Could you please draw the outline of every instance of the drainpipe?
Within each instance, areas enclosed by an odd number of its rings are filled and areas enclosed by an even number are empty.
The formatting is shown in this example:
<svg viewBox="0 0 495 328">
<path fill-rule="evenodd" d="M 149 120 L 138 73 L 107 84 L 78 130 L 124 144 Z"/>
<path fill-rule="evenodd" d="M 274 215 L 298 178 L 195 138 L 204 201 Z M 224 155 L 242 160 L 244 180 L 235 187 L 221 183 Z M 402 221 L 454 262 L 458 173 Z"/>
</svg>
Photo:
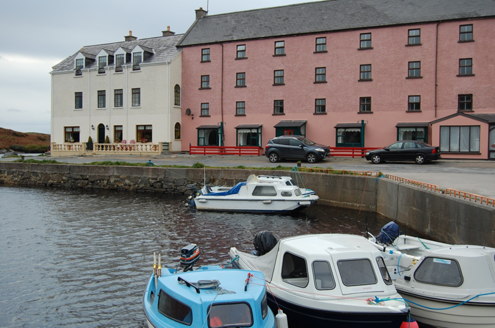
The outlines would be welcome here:
<svg viewBox="0 0 495 328">
<path fill-rule="evenodd" d="M 365 127 L 364 120 L 361 120 L 361 147 L 364 147 L 364 142 L 365 138 L 364 133 L 365 135 Z"/>
<path fill-rule="evenodd" d="M 129 70 L 129 65 L 122 65 L 125 69 L 125 91 L 123 96 L 123 100 L 125 108 L 125 115 L 126 119 L 125 128 L 125 139 L 129 141 L 130 144 L 129 135 L 129 122 L 128 124 L 129 119 L 128 114 L 129 116 L 128 105 L 128 82 Z M 131 63 L 130 67 L 132 67 Z"/>
<path fill-rule="evenodd" d="M 440 22 L 439 20 L 436 25 L 436 40 L 435 59 L 435 84 L 434 107 L 435 105 L 434 111 L 434 115 L 436 119 L 437 117 L 437 109 L 438 105 L 437 103 L 438 83 L 438 36 L 438 30 Z"/>
<path fill-rule="evenodd" d="M 221 124 L 220 126 L 221 138 L 219 147 L 224 145 L 224 131 L 223 127 L 224 123 L 223 108 L 223 99 L 224 83 L 223 79 L 224 75 L 224 50 L 223 43 L 221 43 L 222 50 L 221 73 Z"/>
</svg>

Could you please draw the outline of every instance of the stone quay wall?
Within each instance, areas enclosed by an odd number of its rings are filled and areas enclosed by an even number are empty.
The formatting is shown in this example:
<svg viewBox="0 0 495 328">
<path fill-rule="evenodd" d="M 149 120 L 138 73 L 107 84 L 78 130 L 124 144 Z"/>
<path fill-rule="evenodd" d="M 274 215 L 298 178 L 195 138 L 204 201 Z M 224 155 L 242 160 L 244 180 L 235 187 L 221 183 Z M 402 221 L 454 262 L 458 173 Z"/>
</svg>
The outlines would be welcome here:
<svg viewBox="0 0 495 328">
<path fill-rule="evenodd" d="M 495 207 L 483 205 L 382 178 L 346 175 L 336 175 L 323 173 L 256 170 L 175 168 L 118 166 L 62 165 L 2 162 L 0 166 L 0 185 L 23 185 L 55 187 L 122 190 L 127 191 L 173 193 L 188 195 L 192 191 L 187 189 L 187 184 L 195 184 L 198 190 L 203 184 L 233 186 L 238 182 L 245 181 L 250 174 L 263 175 L 290 175 L 300 186 L 314 190 L 319 197 L 321 204 L 358 210 L 369 211 L 373 210 L 401 224 L 423 233 L 438 241 L 455 244 L 471 244 L 495 247 Z"/>
</svg>

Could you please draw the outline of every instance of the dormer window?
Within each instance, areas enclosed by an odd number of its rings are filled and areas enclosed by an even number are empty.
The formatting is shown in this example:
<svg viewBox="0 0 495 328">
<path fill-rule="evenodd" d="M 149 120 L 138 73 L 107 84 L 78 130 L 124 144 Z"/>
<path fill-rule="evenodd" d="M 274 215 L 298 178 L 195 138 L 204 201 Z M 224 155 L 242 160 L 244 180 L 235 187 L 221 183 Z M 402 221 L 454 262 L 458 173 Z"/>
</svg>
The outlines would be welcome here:
<svg viewBox="0 0 495 328">
<path fill-rule="evenodd" d="M 79 58 L 77 59 L 76 60 L 75 75 L 78 76 L 82 75 L 82 68 L 84 68 L 84 60 L 83 58 Z"/>
<path fill-rule="evenodd" d="M 107 65 L 107 57 L 105 56 L 99 56 L 98 59 L 98 74 L 104 74 L 105 72 L 105 68 Z"/>
<path fill-rule="evenodd" d="M 117 54 L 116 57 L 116 62 L 115 71 L 118 72 L 122 72 L 123 70 L 123 66 L 125 63 L 125 55 L 123 54 Z"/>
<path fill-rule="evenodd" d="M 140 65 L 142 62 L 142 53 L 140 52 L 135 52 L 137 53 L 133 53 L 133 70 L 140 70 Z"/>
</svg>

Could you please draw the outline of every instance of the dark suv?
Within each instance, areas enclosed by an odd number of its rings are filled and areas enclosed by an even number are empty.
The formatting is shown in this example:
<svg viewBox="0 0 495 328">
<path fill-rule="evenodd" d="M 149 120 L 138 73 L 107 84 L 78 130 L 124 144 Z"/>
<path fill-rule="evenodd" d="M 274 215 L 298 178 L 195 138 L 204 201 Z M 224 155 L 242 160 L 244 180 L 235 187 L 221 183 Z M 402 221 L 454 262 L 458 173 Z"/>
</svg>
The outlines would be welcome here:
<svg viewBox="0 0 495 328">
<path fill-rule="evenodd" d="M 280 136 L 270 140 L 265 147 L 265 154 L 272 163 L 274 163 L 282 159 L 305 160 L 310 163 L 314 163 L 325 158 L 330 156 L 330 150 L 328 146 L 317 144 L 310 140 L 302 136 Z"/>
</svg>

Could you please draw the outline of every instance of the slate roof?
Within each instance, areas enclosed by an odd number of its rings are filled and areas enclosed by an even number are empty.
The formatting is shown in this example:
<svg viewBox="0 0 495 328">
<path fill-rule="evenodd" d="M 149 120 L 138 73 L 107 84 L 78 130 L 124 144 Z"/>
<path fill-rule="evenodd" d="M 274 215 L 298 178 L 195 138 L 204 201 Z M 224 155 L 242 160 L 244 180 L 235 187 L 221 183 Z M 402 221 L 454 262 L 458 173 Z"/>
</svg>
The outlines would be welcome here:
<svg viewBox="0 0 495 328">
<path fill-rule="evenodd" d="M 353 29 L 357 29 L 388 26 L 473 18 L 495 17 L 495 0 L 331 0 L 254 10 L 236 12 L 216 15 L 207 15 L 193 24 L 178 45 L 183 46 L 273 37 Z"/>
<path fill-rule="evenodd" d="M 300 127 L 307 123 L 307 121 L 305 120 L 282 120 L 273 127 Z"/>
<path fill-rule="evenodd" d="M 104 48 L 107 52 L 115 52 L 119 47 L 131 51 L 137 44 L 146 51 L 150 51 L 154 54 L 142 62 L 145 63 L 159 63 L 168 62 L 175 58 L 181 51 L 180 49 L 176 48 L 176 43 L 184 36 L 180 33 L 179 35 L 155 37 L 151 38 L 139 39 L 132 41 L 123 41 L 119 42 L 96 45 L 85 46 L 72 55 L 56 65 L 52 67 L 53 72 L 71 71 L 74 70 L 74 59 L 80 51 L 82 53 L 88 58 L 95 59 L 96 55 Z M 96 61 L 85 67 L 88 68 L 97 68 L 97 63 Z"/>
<path fill-rule="evenodd" d="M 493 123 L 495 123 L 495 114 L 486 113 L 476 114 L 470 114 L 461 112 L 457 112 L 448 116 L 446 116 L 430 122 L 430 124 L 435 124 L 452 118 L 457 116 L 461 116 L 483 122 L 488 124 Z"/>
</svg>

